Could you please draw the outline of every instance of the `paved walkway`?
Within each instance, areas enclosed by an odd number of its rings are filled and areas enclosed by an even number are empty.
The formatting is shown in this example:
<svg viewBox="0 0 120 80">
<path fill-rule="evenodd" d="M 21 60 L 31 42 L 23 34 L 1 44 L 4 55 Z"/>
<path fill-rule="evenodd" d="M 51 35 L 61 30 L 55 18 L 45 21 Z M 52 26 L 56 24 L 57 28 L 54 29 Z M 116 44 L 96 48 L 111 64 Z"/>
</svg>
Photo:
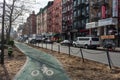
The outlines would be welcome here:
<svg viewBox="0 0 120 80">
<path fill-rule="evenodd" d="M 48 54 L 46 54 L 46 53 L 33 48 L 22 43 L 15 42 L 17 43 L 15 43 L 16 47 L 17 47 L 27 56 L 27 60 L 24 66 L 20 71 L 15 77 L 14 80 L 71 80 L 68 77 L 68 76 L 63 69 L 61 65 L 56 58 Z"/>
</svg>

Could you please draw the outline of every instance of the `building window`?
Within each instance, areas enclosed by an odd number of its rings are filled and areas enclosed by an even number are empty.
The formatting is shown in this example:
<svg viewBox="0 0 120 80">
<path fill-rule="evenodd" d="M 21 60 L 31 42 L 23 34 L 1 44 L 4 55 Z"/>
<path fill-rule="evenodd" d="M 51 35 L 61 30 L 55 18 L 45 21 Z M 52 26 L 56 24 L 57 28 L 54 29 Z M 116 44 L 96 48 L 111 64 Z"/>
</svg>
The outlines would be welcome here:
<svg viewBox="0 0 120 80">
<path fill-rule="evenodd" d="M 78 5 L 81 3 L 80 0 L 78 0 Z"/>
<path fill-rule="evenodd" d="M 85 15 L 85 11 L 86 10 L 82 9 L 82 15 Z"/>
<path fill-rule="evenodd" d="M 76 6 L 77 2 L 78 1 L 74 1 L 74 6 Z"/>
<path fill-rule="evenodd" d="M 87 23 L 89 23 L 89 19 L 87 17 L 86 22 Z"/>
<path fill-rule="evenodd" d="M 77 24 L 77 22 L 74 22 L 73 26 L 74 24 L 74 28 L 76 28 Z"/>
<path fill-rule="evenodd" d="M 78 10 L 78 15 L 82 14 L 81 13 L 81 10 Z"/>
<path fill-rule="evenodd" d="M 81 0 L 83 1 L 80 3 L 85 3 L 85 0 Z"/>
<path fill-rule="evenodd" d="M 74 13 L 74 17 L 76 17 L 77 16 L 77 12 L 75 11 Z"/>
<path fill-rule="evenodd" d="M 78 26 L 80 26 L 80 21 L 78 21 Z"/>
</svg>

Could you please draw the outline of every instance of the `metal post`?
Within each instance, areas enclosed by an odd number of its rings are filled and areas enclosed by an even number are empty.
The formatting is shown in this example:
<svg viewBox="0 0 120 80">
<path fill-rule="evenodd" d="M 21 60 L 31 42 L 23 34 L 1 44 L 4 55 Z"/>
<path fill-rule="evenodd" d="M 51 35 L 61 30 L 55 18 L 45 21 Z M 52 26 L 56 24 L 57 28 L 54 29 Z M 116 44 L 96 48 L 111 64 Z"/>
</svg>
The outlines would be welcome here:
<svg viewBox="0 0 120 80">
<path fill-rule="evenodd" d="M 82 48 L 80 48 L 80 49 L 82 60 L 84 63 L 84 58 L 82 50 Z"/>
<path fill-rule="evenodd" d="M 53 44 L 51 44 L 51 51 L 53 51 Z"/>
<path fill-rule="evenodd" d="M 1 64 L 4 64 L 4 21 L 5 17 L 4 19 L 5 15 L 5 0 L 3 2 L 3 9 L 2 22 L 2 31 L 1 42 L 2 40 L 1 47 Z"/>
<path fill-rule="evenodd" d="M 46 50 L 47 48 L 47 42 L 46 44 Z"/>
<path fill-rule="evenodd" d="M 43 47 L 43 40 L 42 42 L 42 49 Z"/>
<path fill-rule="evenodd" d="M 38 48 L 40 44 L 38 42 Z"/>
<path fill-rule="evenodd" d="M 60 45 L 58 45 L 58 53 L 60 53 Z"/>
<path fill-rule="evenodd" d="M 107 47 L 106 51 L 108 60 L 108 62 L 110 69 L 112 68 L 111 65 L 110 57 L 109 52 Z"/>
<path fill-rule="evenodd" d="M 68 46 L 69 50 L 69 57 L 70 55 L 70 45 Z"/>
</svg>

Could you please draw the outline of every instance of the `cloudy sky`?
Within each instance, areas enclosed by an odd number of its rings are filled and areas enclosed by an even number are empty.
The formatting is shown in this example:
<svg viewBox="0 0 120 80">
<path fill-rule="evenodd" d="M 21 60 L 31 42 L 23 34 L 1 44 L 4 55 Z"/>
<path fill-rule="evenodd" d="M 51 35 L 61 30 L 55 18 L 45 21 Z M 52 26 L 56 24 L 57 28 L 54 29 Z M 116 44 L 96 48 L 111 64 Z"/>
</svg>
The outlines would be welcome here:
<svg viewBox="0 0 120 80">
<path fill-rule="evenodd" d="M 39 12 L 39 9 L 45 7 L 47 5 L 48 1 L 54 1 L 52 0 L 36 0 L 36 4 L 35 4 L 33 9 L 34 9 L 36 13 Z"/>
<path fill-rule="evenodd" d="M 46 6 L 48 2 L 48 1 L 52 1 L 54 0 L 22 0 L 24 1 L 26 5 L 28 5 L 32 7 L 30 10 L 31 10 L 31 12 L 34 10 L 36 14 L 39 12 L 40 8 L 42 8 Z M 25 13 L 27 14 L 25 14 L 21 17 L 23 20 L 23 22 L 25 22 L 27 17 L 30 16 L 28 15 L 32 13 Z M 6 2 L 11 2 L 11 0 L 6 0 Z M 0 0 L 0 3 L 4 1 L 2 0 Z M 1 11 L 2 11 L 1 7 L 0 10 Z M 18 27 L 14 28 L 17 29 L 17 28 Z M 29 7 L 28 6 L 28 8 L 29 8 Z M 0 12 L 0 14 L 1 14 L 1 13 Z M 1 26 L 1 25 L 0 24 L 0 26 Z"/>
<path fill-rule="evenodd" d="M 27 3 L 28 3 L 27 5 L 29 5 L 30 7 L 28 7 L 28 8 L 31 10 L 31 12 L 33 11 L 35 11 L 36 14 L 39 12 L 40 8 L 44 8 L 47 4 L 49 1 L 53 1 L 53 0 L 26 0 Z M 28 17 L 29 16 L 29 14 L 31 14 L 31 13 L 27 13 L 22 16 Z M 30 3 L 27 2 L 29 1 Z M 32 7 L 32 8 L 29 8 Z M 31 3 L 31 4 L 30 3 Z M 26 19 L 26 18 L 25 19 Z"/>
</svg>

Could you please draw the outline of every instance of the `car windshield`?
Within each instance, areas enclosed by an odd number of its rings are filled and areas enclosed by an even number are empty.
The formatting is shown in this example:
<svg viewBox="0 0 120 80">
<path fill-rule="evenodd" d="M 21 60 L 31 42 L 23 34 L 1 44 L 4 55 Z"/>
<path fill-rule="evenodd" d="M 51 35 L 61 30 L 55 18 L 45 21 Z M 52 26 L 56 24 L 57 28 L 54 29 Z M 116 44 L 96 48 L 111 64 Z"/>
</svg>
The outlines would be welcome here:
<svg viewBox="0 0 120 80">
<path fill-rule="evenodd" d="M 97 38 L 92 38 L 93 41 L 99 41 L 99 39 Z"/>
</svg>

